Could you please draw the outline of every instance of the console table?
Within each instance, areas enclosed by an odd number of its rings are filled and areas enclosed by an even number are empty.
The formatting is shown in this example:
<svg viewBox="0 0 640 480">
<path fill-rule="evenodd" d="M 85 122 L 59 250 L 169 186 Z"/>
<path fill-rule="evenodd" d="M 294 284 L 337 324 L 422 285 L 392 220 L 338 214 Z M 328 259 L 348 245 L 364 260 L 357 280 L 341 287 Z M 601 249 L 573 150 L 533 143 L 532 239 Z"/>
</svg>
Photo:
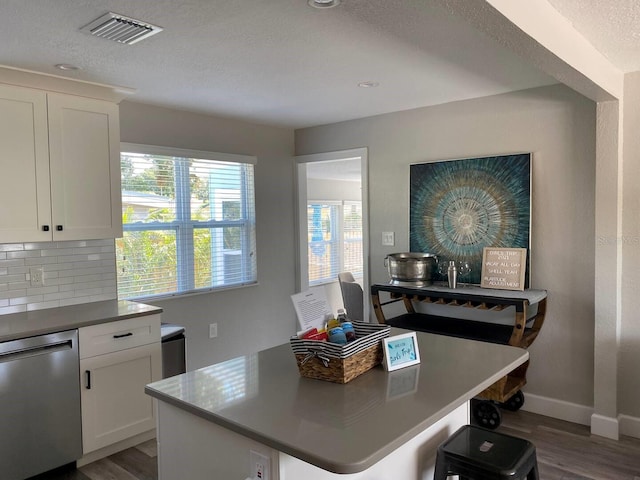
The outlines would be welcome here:
<svg viewBox="0 0 640 480">
<path fill-rule="evenodd" d="M 375 284 L 371 286 L 371 296 L 375 314 L 378 322 L 400 328 L 526 348 L 533 343 L 542 328 L 546 313 L 547 292 L 543 290 L 528 289 L 523 291 L 493 290 L 470 285 L 452 289 L 442 285 L 418 286 L 407 283 Z M 479 423 L 489 428 L 496 428 L 500 422 L 500 411 L 490 402 L 497 402 L 504 408 L 515 411 L 523 405 L 524 397 L 520 389 L 526 384 L 528 361 L 480 393 L 477 397 L 485 401 L 475 405 L 473 413 Z M 470 319 L 456 318 L 454 310 L 451 316 L 440 316 L 416 312 L 417 303 L 432 304 L 491 312 L 500 312 L 512 307 L 514 312 L 512 324 L 506 325 Z M 396 302 L 403 302 L 406 313 L 387 319 L 383 307 Z"/>
</svg>

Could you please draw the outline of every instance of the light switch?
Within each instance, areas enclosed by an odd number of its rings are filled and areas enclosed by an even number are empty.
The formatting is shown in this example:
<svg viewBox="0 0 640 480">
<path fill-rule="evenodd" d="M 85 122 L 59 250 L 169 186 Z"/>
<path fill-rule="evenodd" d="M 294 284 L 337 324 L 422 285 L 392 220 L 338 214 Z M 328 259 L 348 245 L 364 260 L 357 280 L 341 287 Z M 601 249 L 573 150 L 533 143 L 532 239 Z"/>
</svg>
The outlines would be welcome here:
<svg viewBox="0 0 640 480">
<path fill-rule="evenodd" d="M 393 246 L 395 245 L 394 232 L 382 232 L 382 245 L 385 246 Z"/>
</svg>

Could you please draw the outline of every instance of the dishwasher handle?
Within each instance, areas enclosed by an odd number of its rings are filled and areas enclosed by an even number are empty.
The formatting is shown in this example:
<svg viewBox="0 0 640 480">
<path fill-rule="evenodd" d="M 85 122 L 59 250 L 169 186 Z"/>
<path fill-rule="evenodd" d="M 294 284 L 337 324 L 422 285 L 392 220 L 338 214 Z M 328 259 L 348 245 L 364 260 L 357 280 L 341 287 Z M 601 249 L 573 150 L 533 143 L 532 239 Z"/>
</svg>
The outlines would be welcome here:
<svg viewBox="0 0 640 480">
<path fill-rule="evenodd" d="M 58 342 L 26 347 L 16 349 L 4 352 L 0 352 L 0 362 L 5 362 L 34 356 L 44 354 L 49 354 L 64 350 L 72 349 L 73 345 L 71 340 L 67 340 Z"/>
</svg>

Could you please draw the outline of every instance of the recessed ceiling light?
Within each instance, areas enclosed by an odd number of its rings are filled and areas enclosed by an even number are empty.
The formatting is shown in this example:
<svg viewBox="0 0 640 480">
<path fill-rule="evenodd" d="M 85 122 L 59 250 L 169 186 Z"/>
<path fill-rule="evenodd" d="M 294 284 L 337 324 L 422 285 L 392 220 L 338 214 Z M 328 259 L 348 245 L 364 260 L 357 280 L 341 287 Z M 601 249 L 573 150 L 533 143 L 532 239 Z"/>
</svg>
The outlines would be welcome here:
<svg viewBox="0 0 640 480">
<path fill-rule="evenodd" d="M 72 71 L 81 70 L 81 68 L 71 64 L 57 64 L 56 63 L 55 68 L 65 71 Z"/>
<path fill-rule="evenodd" d="M 312 7 L 321 9 L 324 8 L 331 8 L 336 6 L 340 4 L 342 0 L 309 0 L 308 3 Z"/>
<path fill-rule="evenodd" d="M 379 84 L 378 82 L 370 81 L 366 81 L 358 83 L 358 87 L 363 88 L 373 88 L 379 86 Z"/>
</svg>

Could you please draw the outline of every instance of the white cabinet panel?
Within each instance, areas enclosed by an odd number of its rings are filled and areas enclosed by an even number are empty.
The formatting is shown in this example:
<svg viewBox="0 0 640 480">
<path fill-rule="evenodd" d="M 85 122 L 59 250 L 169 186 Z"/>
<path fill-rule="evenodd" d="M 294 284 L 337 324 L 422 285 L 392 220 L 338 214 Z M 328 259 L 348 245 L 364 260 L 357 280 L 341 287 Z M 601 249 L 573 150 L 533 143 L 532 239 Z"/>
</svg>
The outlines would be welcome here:
<svg viewBox="0 0 640 480">
<path fill-rule="evenodd" d="M 49 170 L 49 160 L 46 94 L 40 91 L 0 85 L 0 173 L 0 233 L 0 243 L 51 240 L 51 230 L 44 231 L 42 227 L 51 225 Z"/>
<path fill-rule="evenodd" d="M 82 359 L 148 344 L 161 342 L 161 315 L 147 315 L 113 322 L 109 322 L 81 328 L 79 332 L 79 354 Z"/>
<path fill-rule="evenodd" d="M 83 454 L 88 453 L 144 432 L 151 430 L 155 427 L 154 405 L 151 397 L 145 394 L 144 389 L 145 385 L 161 378 L 161 343 L 155 343 L 99 356 L 82 359 L 80 363 L 82 378 L 82 410 Z"/>
<path fill-rule="evenodd" d="M 80 354 L 81 394 L 83 443 L 83 454 L 85 455 L 155 428 L 155 414 L 152 399 L 143 391 L 146 385 L 162 378 L 161 332 L 160 334 L 161 315 L 155 314 L 114 321 L 80 328 L 78 335 Z"/>
<path fill-rule="evenodd" d="M 52 212 L 54 231 L 54 240 L 72 240 L 98 238 L 113 238 L 122 236 L 121 216 L 120 161 L 118 106 L 110 102 L 59 94 L 48 94 L 49 136 L 50 152 Z"/>
<path fill-rule="evenodd" d="M 122 236 L 121 213 L 119 123 L 118 105 L 109 102 L 0 84 L 0 213 L 0 243 L 38 241 L 116 238 Z"/>
</svg>

